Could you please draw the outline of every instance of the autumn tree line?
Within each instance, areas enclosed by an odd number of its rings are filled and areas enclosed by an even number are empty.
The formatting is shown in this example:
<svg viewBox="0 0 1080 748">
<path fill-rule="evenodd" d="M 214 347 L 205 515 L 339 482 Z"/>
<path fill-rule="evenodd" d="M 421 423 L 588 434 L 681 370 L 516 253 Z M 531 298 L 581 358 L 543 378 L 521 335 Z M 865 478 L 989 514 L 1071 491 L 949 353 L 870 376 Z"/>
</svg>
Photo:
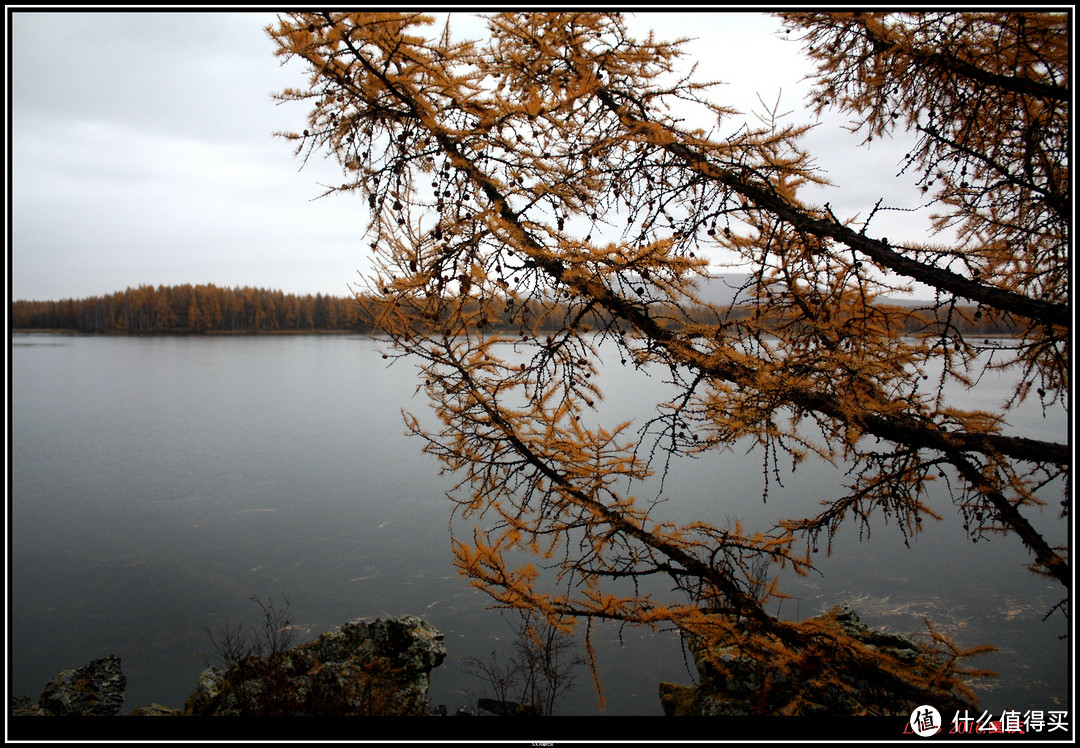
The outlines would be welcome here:
<svg viewBox="0 0 1080 748">
<path fill-rule="evenodd" d="M 55 301 L 14 301 L 11 306 L 11 329 L 55 329 L 85 332 L 176 333 L 228 332 L 347 331 L 366 331 L 355 299 L 320 294 L 299 296 L 275 290 L 218 287 L 212 284 L 174 286 L 141 286 L 103 296 Z"/>
<path fill-rule="evenodd" d="M 250 287 L 227 288 L 208 284 L 173 286 L 141 286 L 103 296 L 53 301 L 21 300 L 12 302 L 10 324 L 14 330 L 68 330 L 90 333 L 204 333 L 341 332 L 376 333 L 387 302 L 379 294 L 342 297 L 319 294 L 298 295 Z M 606 328 L 613 323 L 598 312 L 573 316 L 564 304 L 527 299 L 517 302 L 511 293 L 489 318 L 481 316 L 476 326 L 492 332 L 517 332 L 522 309 L 533 333 L 579 327 L 584 331 Z M 903 316 L 901 334 L 925 333 L 928 329 L 972 335 L 1013 335 L 1018 328 L 1008 317 L 987 313 L 975 306 L 958 306 L 944 310 L 911 305 Z M 779 326 L 792 323 L 763 299 L 738 300 L 718 311 L 706 306 L 681 308 L 652 303 L 651 314 L 670 329 L 682 329 L 685 325 L 740 320 L 755 315 L 765 315 L 766 323 Z M 458 305 L 474 306 L 468 298 L 458 298 Z M 443 299 L 438 316 L 449 314 Z M 883 309 L 893 309 L 892 305 L 882 304 Z"/>
</svg>

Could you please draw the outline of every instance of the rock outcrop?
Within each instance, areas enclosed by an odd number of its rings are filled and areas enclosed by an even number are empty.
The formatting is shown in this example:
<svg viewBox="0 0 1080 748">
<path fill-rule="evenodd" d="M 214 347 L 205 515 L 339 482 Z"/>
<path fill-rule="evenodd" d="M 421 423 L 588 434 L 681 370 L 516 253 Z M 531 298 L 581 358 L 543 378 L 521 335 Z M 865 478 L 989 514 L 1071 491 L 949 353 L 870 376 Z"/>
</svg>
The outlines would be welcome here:
<svg viewBox="0 0 1080 748">
<path fill-rule="evenodd" d="M 137 707 L 130 712 L 128 716 L 181 716 L 182 712 L 178 709 L 156 703 L 152 703 L 148 705 Z"/>
<path fill-rule="evenodd" d="M 121 670 L 121 662 L 119 657 L 112 655 L 93 661 L 78 669 L 62 671 L 49 681 L 35 705 L 30 703 L 28 699 L 16 699 L 13 703 L 12 713 L 16 716 L 114 716 L 119 714 L 123 703 L 126 679 Z"/>
<path fill-rule="evenodd" d="M 350 715 L 426 715 L 430 671 L 441 663 L 446 655 L 442 634 L 417 616 L 407 616 L 371 622 L 351 621 L 307 644 L 298 645 L 268 658 L 249 658 L 225 668 L 210 667 L 201 674 L 198 685 L 185 704 L 184 715 L 193 716 L 251 715 L 256 716 L 289 715 L 345 716 Z"/>
<path fill-rule="evenodd" d="M 819 688 L 808 684 L 821 682 L 815 672 L 769 668 L 742 656 L 732 647 L 708 648 L 700 642 L 691 640 L 690 647 L 699 676 L 699 686 L 685 686 L 669 683 L 660 683 L 660 699 L 667 716 L 746 716 L 790 713 L 790 694 L 799 694 L 797 714 L 828 716 L 854 716 L 878 713 L 908 715 L 917 704 L 912 704 L 905 695 L 891 691 L 889 685 L 864 679 L 864 675 L 844 672 L 829 680 L 833 685 Z M 871 650 L 887 655 L 910 669 L 913 677 L 932 668 L 928 653 L 915 642 L 903 636 L 869 629 L 849 606 L 841 605 L 824 615 L 810 621 L 824 621 Z M 963 696 L 944 690 L 938 694 L 945 704 L 963 702 Z"/>
<path fill-rule="evenodd" d="M 223 668 L 212 667 L 205 670 L 181 711 L 157 703 L 132 709 L 130 716 L 322 715 L 428 715 L 427 695 L 431 670 L 442 662 L 446 655 L 442 634 L 430 624 L 414 615 L 371 621 L 354 620 L 309 642 L 260 658 L 252 656 Z M 77 670 L 63 671 L 50 681 L 35 705 L 26 697 L 12 699 L 12 716 L 119 716 L 127 683 L 117 656 L 110 656 L 91 662 Z"/>
</svg>

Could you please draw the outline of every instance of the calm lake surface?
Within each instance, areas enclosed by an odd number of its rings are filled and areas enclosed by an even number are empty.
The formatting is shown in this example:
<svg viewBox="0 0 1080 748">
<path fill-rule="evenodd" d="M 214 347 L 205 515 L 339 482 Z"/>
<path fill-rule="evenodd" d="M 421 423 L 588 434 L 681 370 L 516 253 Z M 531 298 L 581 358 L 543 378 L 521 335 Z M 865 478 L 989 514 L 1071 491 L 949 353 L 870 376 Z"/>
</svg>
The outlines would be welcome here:
<svg viewBox="0 0 1080 748">
<path fill-rule="evenodd" d="M 300 642 L 353 618 L 418 613 L 445 633 L 448 659 L 432 673 L 430 700 L 453 710 L 491 692 L 464 668 L 469 659 L 510 645 L 508 622 L 451 567 L 449 478 L 403 429 L 402 407 L 431 420 L 408 361 L 386 366 L 383 341 L 353 336 L 209 337 L 117 337 L 17 334 L 12 337 L 10 479 L 10 671 L 12 694 L 36 697 L 54 674 L 109 654 L 120 655 L 127 680 L 125 711 L 153 702 L 180 707 L 205 666 L 199 653 L 211 649 L 205 632 L 260 619 L 250 595 L 288 602 Z M 821 575 L 782 585 L 799 599 L 783 602 L 782 616 L 806 618 L 845 601 L 870 625 L 904 633 L 924 630 L 924 615 L 963 646 L 992 643 L 1000 650 L 970 663 L 999 671 L 997 680 L 976 682 L 982 709 L 1067 709 L 1069 668 L 1065 618 L 1041 619 L 1062 596 L 1061 586 L 1025 572 L 1028 556 L 1015 537 L 974 544 L 963 531 L 958 513 L 943 494 L 930 504 L 945 517 L 905 546 L 896 526 L 879 523 L 862 542 L 854 524 L 840 532 L 830 557 L 820 554 Z M 664 486 L 666 516 L 676 520 L 742 518 L 749 529 L 811 511 L 843 482 L 842 472 L 818 466 L 789 477 L 762 503 L 762 455 L 740 451 L 679 462 Z M 563 700 L 560 714 L 661 715 L 658 682 L 692 683 L 676 634 L 601 625 L 597 637 L 607 708 L 601 713 L 586 670 L 579 672 L 577 689 Z M 616 364 L 601 376 L 606 425 L 631 417 L 643 424 L 666 385 Z M 1060 410 L 1043 415 L 1037 404 L 1014 420 L 1015 434 L 1064 441 L 1067 417 Z M 1058 518 L 1063 487 L 1049 486 L 1045 511 L 1032 519 L 1052 543 L 1067 543 L 1067 524 Z M 1009 395 L 1009 381 L 987 378 L 956 400 L 959 407 L 998 403 Z"/>
</svg>

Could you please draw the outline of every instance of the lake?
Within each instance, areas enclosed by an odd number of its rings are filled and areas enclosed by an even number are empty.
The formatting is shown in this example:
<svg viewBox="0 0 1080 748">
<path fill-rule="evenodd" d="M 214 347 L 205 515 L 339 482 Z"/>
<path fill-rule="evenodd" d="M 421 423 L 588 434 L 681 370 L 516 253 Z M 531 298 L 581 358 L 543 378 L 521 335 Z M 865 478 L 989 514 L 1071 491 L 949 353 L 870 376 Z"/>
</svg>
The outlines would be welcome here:
<svg viewBox="0 0 1080 748">
<path fill-rule="evenodd" d="M 381 354 L 387 342 L 359 336 L 142 337 L 14 334 L 11 349 L 10 536 L 10 657 L 12 694 L 36 697 L 52 675 L 109 654 L 120 655 L 127 680 L 125 711 L 153 702 L 180 707 L 205 666 L 199 654 L 211 649 L 206 632 L 259 621 L 250 595 L 287 602 L 300 642 L 352 618 L 415 613 L 444 632 L 449 657 L 432 675 L 430 700 L 453 710 L 491 692 L 466 667 L 470 658 L 509 646 L 511 629 L 486 596 L 470 587 L 451 565 L 448 490 L 453 482 L 403 429 L 402 407 L 431 420 L 413 368 L 405 360 L 389 367 Z M 924 630 L 923 615 L 963 646 L 992 643 L 1000 650 L 970 663 L 999 671 L 999 679 L 976 683 L 983 710 L 1068 708 L 1068 649 L 1064 616 L 1042 617 L 1063 596 L 1060 585 L 1026 572 L 1027 554 L 1015 537 L 973 544 L 960 527 L 959 513 L 942 497 L 930 504 L 945 516 L 906 546 L 895 526 L 879 524 L 861 542 L 855 525 L 842 529 L 830 557 L 820 554 L 820 575 L 782 585 L 799 599 L 783 602 L 782 616 L 805 618 L 847 601 L 869 625 L 903 633 Z M 812 509 L 842 482 L 842 472 L 817 465 L 788 478 L 762 503 L 762 455 L 739 450 L 678 463 L 663 488 L 671 518 L 718 522 L 741 516 L 749 529 Z M 692 683 L 676 634 L 604 625 L 597 638 L 608 715 L 661 715 L 658 682 Z M 643 378 L 615 360 L 601 373 L 606 423 L 652 415 L 641 407 L 666 391 L 662 377 Z M 1015 434 L 1064 441 L 1067 418 L 1060 411 L 1043 415 L 1036 405 L 1015 419 Z M 1061 486 L 1049 486 L 1045 514 L 1032 519 L 1053 544 L 1067 542 L 1067 525 L 1057 517 Z M 562 701 L 561 714 L 600 714 L 588 673 L 581 670 L 576 690 Z M 1008 393 L 1008 381 L 989 376 L 956 400 L 960 407 L 1001 401 Z"/>
</svg>

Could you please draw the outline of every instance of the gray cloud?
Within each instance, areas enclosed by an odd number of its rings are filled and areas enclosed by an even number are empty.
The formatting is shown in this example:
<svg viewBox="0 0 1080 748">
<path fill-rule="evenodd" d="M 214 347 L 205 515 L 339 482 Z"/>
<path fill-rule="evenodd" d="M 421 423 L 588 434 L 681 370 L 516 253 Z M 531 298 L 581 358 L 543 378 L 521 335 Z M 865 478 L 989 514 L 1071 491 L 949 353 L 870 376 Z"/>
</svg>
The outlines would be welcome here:
<svg viewBox="0 0 1080 748">
<path fill-rule="evenodd" d="M 297 293 L 345 293 L 364 262 L 365 205 L 346 196 L 314 200 L 324 185 L 342 181 L 337 164 L 316 155 L 302 170 L 290 143 L 271 136 L 274 131 L 303 129 L 306 112 L 301 104 L 276 105 L 271 93 L 304 83 L 305 73 L 297 63 L 282 67 L 263 28 L 276 17 L 265 13 L 121 13 L 16 11 L 12 15 L 11 285 L 14 298 L 65 298 L 102 294 L 141 284 L 211 283 L 269 287 Z M 808 85 L 798 46 L 775 36 L 778 21 L 752 13 L 643 13 L 626 17 L 632 32 L 641 36 L 654 27 L 658 38 L 698 36 L 686 46 L 685 65 L 698 64 L 696 79 L 724 81 L 714 96 L 745 111 L 761 107 L 757 92 L 769 104 L 782 91 L 781 108 L 796 110 L 795 121 Z M 845 191 L 832 204 L 867 211 L 867 181 L 897 203 L 910 199 L 902 185 L 880 180 L 895 173 L 895 162 L 871 160 L 830 122 L 807 141 Z M 483 38 L 484 22 L 456 12 L 451 25 L 460 36 Z"/>
<path fill-rule="evenodd" d="M 344 293 L 361 258 L 357 203 L 310 200 L 322 191 L 315 182 L 337 178 L 334 165 L 315 161 L 300 174 L 289 143 L 272 137 L 274 131 L 302 126 L 303 110 L 275 105 L 271 93 L 298 81 L 299 70 L 280 67 L 262 27 L 274 19 L 268 14 L 138 13 L 15 13 L 13 17 L 12 118 L 12 290 L 15 298 L 53 298 L 107 293 L 130 285 L 213 282 L 223 285 L 257 285 L 297 292 Z"/>
</svg>

